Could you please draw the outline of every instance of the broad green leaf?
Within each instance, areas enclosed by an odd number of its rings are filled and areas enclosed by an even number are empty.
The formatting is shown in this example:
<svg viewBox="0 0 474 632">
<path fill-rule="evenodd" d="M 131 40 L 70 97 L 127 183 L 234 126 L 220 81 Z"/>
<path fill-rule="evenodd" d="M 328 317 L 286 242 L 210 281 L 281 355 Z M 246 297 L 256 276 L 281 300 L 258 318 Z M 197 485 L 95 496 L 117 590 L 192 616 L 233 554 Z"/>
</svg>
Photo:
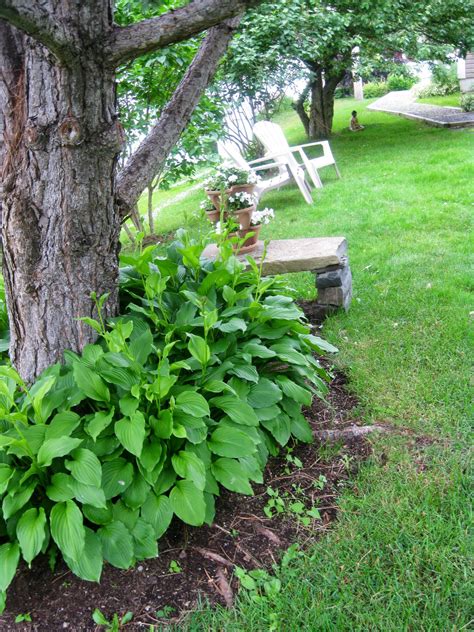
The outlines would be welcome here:
<svg viewBox="0 0 474 632">
<path fill-rule="evenodd" d="M 103 556 L 109 563 L 118 568 L 127 569 L 133 564 L 134 559 L 133 540 L 129 531 L 122 522 L 114 521 L 100 528 L 97 532 L 100 538 L 102 545 Z"/>
<path fill-rule="evenodd" d="M 297 438 L 300 441 L 307 443 L 311 443 L 314 439 L 312 430 L 308 422 L 302 414 L 300 414 L 290 419 L 291 434 Z"/>
<path fill-rule="evenodd" d="M 35 414 L 35 419 L 36 423 L 45 423 L 47 416 L 51 411 L 50 407 L 46 406 L 43 406 L 43 401 L 48 393 L 51 389 L 56 381 L 56 376 L 50 376 L 45 379 L 41 379 L 31 388 L 29 400 L 32 400 L 33 407 Z"/>
<path fill-rule="evenodd" d="M 52 537 L 64 555 L 77 562 L 83 551 L 85 542 L 85 534 L 82 513 L 76 504 L 71 500 L 66 501 L 55 505 L 51 511 L 50 518 L 50 528 Z"/>
<path fill-rule="evenodd" d="M 7 488 L 9 481 L 15 471 L 7 464 L 1 463 L 0 466 L 0 494 L 3 494 Z"/>
<path fill-rule="evenodd" d="M 122 458 L 116 458 L 113 460 L 102 464 L 102 487 L 107 500 L 124 492 L 131 483 L 133 476 L 133 465 Z"/>
<path fill-rule="evenodd" d="M 88 505 L 83 505 L 82 510 L 85 517 L 91 522 L 95 524 L 102 525 L 107 524 L 113 520 L 113 514 L 111 502 L 107 502 L 107 509 L 102 509 L 98 508 Z"/>
<path fill-rule="evenodd" d="M 204 523 L 206 511 L 206 505 L 204 499 L 203 492 L 196 487 L 192 482 L 185 480 L 179 480 L 170 492 L 169 498 L 173 512 L 184 522 L 193 526 L 199 526 Z"/>
<path fill-rule="evenodd" d="M 243 346 L 242 351 L 244 353 L 249 354 L 254 357 L 258 357 L 264 359 L 268 359 L 276 356 L 276 353 L 270 349 L 256 342 L 251 341 Z"/>
<path fill-rule="evenodd" d="M 68 454 L 82 443 L 82 439 L 67 437 L 58 437 L 60 438 L 50 439 L 44 442 L 38 452 L 37 458 L 38 464 L 41 467 L 49 466 L 54 458 L 64 456 Z"/>
<path fill-rule="evenodd" d="M 141 560 L 146 559 L 158 557 L 158 551 L 157 540 L 152 525 L 147 522 L 143 519 L 139 518 L 132 532 L 134 544 L 134 555 L 137 560 Z"/>
<path fill-rule="evenodd" d="M 145 420 L 143 414 L 138 411 L 130 418 L 125 418 L 115 423 L 114 427 L 115 433 L 123 447 L 131 453 L 138 457 L 140 457 L 145 437 Z"/>
<path fill-rule="evenodd" d="M 204 463 L 196 454 L 182 450 L 178 453 L 172 456 L 172 464 L 174 469 L 178 475 L 193 482 L 198 489 L 204 490 L 206 479 L 206 471 Z"/>
<path fill-rule="evenodd" d="M 23 557 L 28 564 L 38 555 L 42 548 L 44 540 L 46 536 L 46 517 L 44 509 L 42 508 L 32 508 L 28 510 L 22 515 L 17 524 L 16 531 Z"/>
<path fill-rule="evenodd" d="M 146 440 L 143 446 L 140 458 L 140 464 L 148 471 L 152 471 L 160 461 L 163 450 L 161 442 L 157 440 L 151 434 L 151 440 Z"/>
<path fill-rule="evenodd" d="M 110 393 L 108 387 L 99 375 L 93 370 L 84 365 L 83 363 L 77 361 L 73 363 L 73 369 L 74 377 L 78 387 L 89 397 L 97 401 L 101 401 L 110 402 Z"/>
<path fill-rule="evenodd" d="M 135 526 L 139 516 L 139 512 L 138 509 L 132 509 L 124 504 L 122 500 L 120 500 L 113 505 L 113 520 L 121 522 L 125 525 L 130 532 L 132 531 Z"/>
<path fill-rule="evenodd" d="M 290 424 L 290 419 L 285 413 L 281 413 L 280 415 L 273 419 L 267 420 L 262 420 L 262 425 L 268 430 L 281 446 L 287 445 L 291 433 Z"/>
<path fill-rule="evenodd" d="M 239 462 L 234 459 L 224 458 L 219 458 L 212 464 L 211 469 L 213 475 L 219 483 L 231 491 L 253 496 L 253 491 L 248 479 L 249 479 L 245 469 Z"/>
<path fill-rule="evenodd" d="M 112 420 L 114 415 L 115 410 L 113 406 L 108 412 L 97 412 L 93 417 L 88 423 L 85 429 L 88 434 L 95 440 L 104 429 L 108 427 Z"/>
<path fill-rule="evenodd" d="M 251 387 L 247 402 L 254 408 L 267 408 L 279 402 L 283 396 L 280 388 L 272 381 L 266 378 L 260 378 L 259 383 Z"/>
<path fill-rule="evenodd" d="M 220 324 L 216 328 L 225 333 L 232 333 L 238 331 L 246 332 L 247 328 L 247 324 L 243 319 L 234 317 L 228 321 Z"/>
<path fill-rule="evenodd" d="M 88 449 L 80 448 L 73 451 L 71 455 L 74 459 L 65 461 L 65 467 L 70 471 L 72 476 L 79 482 L 85 485 L 89 485 L 97 487 L 101 486 L 102 470 L 100 462 L 96 455 Z"/>
<path fill-rule="evenodd" d="M 154 530 L 155 538 L 158 539 L 166 532 L 171 522 L 173 515 L 173 511 L 168 497 L 164 495 L 156 496 L 152 491 L 148 496 L 145 502 L 141 508 L 141 517 L 152 526 Z"/>
<path fill-rule="evenodd" d="M 135 385 L 140 383 L 140 378 L 135 372 L 128 368 L 118 367 L 112 366 L 104 361 L 99 364 L 99 368 L 97 370 L 100 376 L 104 378 L 108 382 L 117 385 L 128 391 Z"/>
<path fill-rule="evenodd" d="M 259 422 L 257 417 L 252 407 L 238 398 L 226 393 L 225 395 L 210 400 L 212 405 L 221 409 L 236 423 L 249 426 L 258 426 Z"/>
<path fill-rule="evenodd" d="M 16 513 L 19 510 L 29 501 L 36 487 L 37 483 L 35 482 L 24 488 L 11 492 L 4 497 L 2 505 L 3 518 L 6 520 Z"/>
<path fill-rule="evenodd" d="M 226 427 L 218 427 L 211 435 L 207 443 L 211 452 L 220 456 L 231 457 L 241 457 L 254 453 L 256 449 L 254 441 L 243 431 L 236 428 Z"/>
<path fill-rule="evenodd" d="M 71 435 L 74 430 L 79 424 L 81 419 L 79 415 L 71 411 L 64 411 L 55 415 L 49 424 L 47 424 L 45 438 L 46 440 L 55 439 Z"/>
<path fill-rule="evenodd" d="M 122 499 L 127 506 L 133 509 L 136 509 L 142 506 L 146 499 L 150 490 L 150 486 L 139 472 L 135 472 L 132 482 L 122 495 Z"/>
<path fill-rule="evenodd" d="M 130 341 L 129 346 L 131 352 L 135 359 L 139 364 L 144 365 L 146 361 L 152 350 L 153 338 L 151 330 L 147 327 L 145 331 L 141 335 L 136 338 L 134 338 Z"/>
<path fill-rule="evenodd" d="M 209 406 L 206 399 L 201 395 L 193 391 L 183 391 L 176 398 L 176 406 L 183 412 L 198 418 L 209 416 L 210 413 Z"/>
<path fill-rule="evenodd" d="M 53 475 L 50 485 L 46 487 L 46 493 L 48 497 L 55 502 L 61 502 L 72 499 L 74 496 L 74 492 L 71 485 L 73 480 L 72 477 L 64 473 L 58 473 Z"/>
<path fill-rule="evenodd" d="M 0 546 L 0 591 L 6 591 L 14 576 L 18 565 L 20 554 L 20 549 L 17 543 L 6 543 Z"/>
<path fill-rule="evenodd" d="M 273 404 L 273 406 L 262 408 L 256 408 L 255 411 L 257 416 L 259 420 L 271 419 L 280 414 L 281 410 L 279 406 Z"/>
<path fill-rule="evenodd" d="M 101 509 L 106 509 L 106 501 L 104 491 L 99 487 L 84 484 L 74 479 L 71 479 L 71 488 L 76 499 L 83 504 L 86 504 Z"/>
<path fill-rule="evenodd" d="M 100 537 L 93 531 L 85 526 L 85 543 L 82 553 L 77 562 L 66 556 L 65 560 L 72 572 L 83 580 L 96 582 L 100 581 L 103 564 L 102 547 Z"/>
<path fill-rule="evenodd" d="M 310 391 L 300 386 L 285 376 L 278 376 L 277 379 L 284 394 L 291 399 L 292 399 L 303 405 L 310 406 L 312 401 L 312 395 Z"/>
<path fill-rule="evenodd" d="M 188 349 L 192 356 L 203 366 L 207 365 L 210 359 L 210 351 L 209 347 L 206 342 L 202 337 L 189 333 L 188 336 L 190 340 L 188 344 Z"/>
<path fill-rule="evenodd" d="M 150 421 L 155 435 L 160 438 L 165 439 L 169 439 L 172 433 L 173 425 L 173 419 L 171 411 L 169 409 L 165 409 L 160 412 L 158 419 L 150 417 Z"/>
<path fill-rule="evenodd" d="M 249 364 L 238 364 L 234 363 L 231 369 L 229 369 L 229 373 L 245 380 L 252 382 L 257 383 L 259 379 L 259 375 L 256 368 Z"/>
<path fill-rule="evenodd" d="M 158 375 L 156 379 L 151 386 L 151 391 L 157 395 L 159 399 L 165 398 L 168 394 L 170 390 L 179 378 L 175 375 Z"/>
<path fill-rule="evenodd" d="M 129 417 L 133 415 L 136 411 L 139 405 L 139 400 L 134 397 L 130 395 L 126 395 L 119 400 L 119 406 L 121 413 L 125 416 Z"/>
<path fill-rule="evenodd" d="M 302 335 L 301 337 L 311 348 L 317 352 L 322 355 L 325 353 L 338 353 L 338 348 L 321 338 L 311 334 L 306 335 Z"/>
</svg>

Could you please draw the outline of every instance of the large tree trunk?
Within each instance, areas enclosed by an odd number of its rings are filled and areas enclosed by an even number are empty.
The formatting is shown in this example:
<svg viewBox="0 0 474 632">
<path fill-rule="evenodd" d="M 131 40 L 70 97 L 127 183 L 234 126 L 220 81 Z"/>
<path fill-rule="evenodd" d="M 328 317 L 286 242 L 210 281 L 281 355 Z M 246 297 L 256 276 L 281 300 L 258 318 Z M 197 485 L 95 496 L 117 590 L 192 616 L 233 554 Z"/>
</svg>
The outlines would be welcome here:
<svg viewBox="0 0 474 632">
<path fill-rule="evenodd" d="M 94 338 L 93 329 L 76 319 L 93 315 L 94 307 L 90 292 L 111 293 L 105 305 L 105 315 L 115 314 L 117 304 L 118 254 L 120 223 L 114 204 L 114 172 L 116 159 L 122 143 L 122 134 L 116 117 L 114 74 L 103 66 L 104 58 L 96 48 L 98 42 L 104 41 L 111 17 L 107 0 L 88 2 L 88 11 L 70 10 L 68 27 L 73 38 L 84 43 L 84 53 L 69 67 L 59 63 L 48 50 L 29 37 L 25 37 L 23 71 L 18 78 L 7 116 L 16 136 L 7 140 L 9 153 L 3 175 L 3 236 L 4 252 L 3 269 L 10 321 L 11 341 L 10 355 L 12 362 L 26 381 L 32 381 L 47 365 L 62 359 L 65 348 L 79 350 Z"/>
<path fill-rule="evenodd" d="M 334 96 L 337 85 L 343 78 L 345 71 L 339 73 L 335 75 L 331 75 L 328 71 L 324 72 L 322 68 L 317 68 L 314 73 L 314 77 L 311 82 L 310 95 L 311 98 L 309 111 L 308 134 L 310 139 L 326 139 L 331 135 L 334 112 Z"/>
</svg>

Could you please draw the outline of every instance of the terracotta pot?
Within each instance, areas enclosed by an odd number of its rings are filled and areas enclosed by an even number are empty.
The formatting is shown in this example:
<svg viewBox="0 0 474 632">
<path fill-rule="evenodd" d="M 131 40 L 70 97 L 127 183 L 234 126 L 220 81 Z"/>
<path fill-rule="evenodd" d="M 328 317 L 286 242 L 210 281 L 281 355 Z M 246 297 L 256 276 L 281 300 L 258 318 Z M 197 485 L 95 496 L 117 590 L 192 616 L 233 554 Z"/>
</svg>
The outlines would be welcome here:
<svg viewBox="0 0 474 632">
<path fill-rule="evenodd" d="M 238 231 L 239 239 L 245 239 L 242 245 L 236 244 L 232 245 L 238 254 L 244 254 L 252 251 L 256 249 L 258 243 L 258 239 L 262 224 L 258 225 L 249 227 L 248 229 L 242 229 Z M 247 239 L 246 235 L 252 233 Z"/>
<path fill-rule="evenodd" d="M 239 184 L 233 185 L 225 192 L 229 194 L 234 194 L 238 192 L 246 192 L 250 194 L 253 194 L 255 190 L 256 186 L 256 184 L 250 184 L 246 183 L 248 184 Z"/>
<path fill-rule="evenodd" d="M 211 211 L 206 211 L 206 214 L 209 221 L 213 223 L 219 221 L 220 217 L 220 211 L 219 209 L 215 209 Z"/>
<path fill-rule="evenodd" d="M 221 193 L 220 191 L 206 190 L 206 193 L 215 207 L 218 211 L 220 210 L 221 202 Z"/>
<path fill-rule="evenodd" d="M 242 229 L 248 229 L 250 226 L 251 218 L 256 208 L 254 204 L 253 206 L 243 209 L 235 211 L 231 211 L 240 225 Z"/>
</svg>

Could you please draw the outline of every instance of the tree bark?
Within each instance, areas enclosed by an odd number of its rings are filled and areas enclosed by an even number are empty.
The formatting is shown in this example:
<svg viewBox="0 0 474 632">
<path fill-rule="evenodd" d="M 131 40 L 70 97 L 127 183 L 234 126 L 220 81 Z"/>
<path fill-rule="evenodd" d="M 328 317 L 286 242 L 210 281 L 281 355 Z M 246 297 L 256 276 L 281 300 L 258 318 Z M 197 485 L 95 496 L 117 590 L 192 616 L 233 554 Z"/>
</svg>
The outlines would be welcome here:
<svg viewBox="0 0 474 632">
<path fill-rule="evenodd" d="M 312 81 L 309 81 L 300 95 L 297 101 L 293 103 L 293 107 L 298 115 L 304 127 L 306 135 L 309 136 L 310 119 L 306 110 L 305 104 L 308 96 L 311 90 L 312 85 Z"/>
<path fill-rule="evenodd" d="M 334 112 L 334 95 L 337 86 L 344 76 L 345 70 L 333 75 L 319 67 L 314 72 L 314 77 L 311 83 L 310 93 L 311 97 L 309 113 L 308 130 L 309 139 L 325 139 L 331 136 Z"/>
<path fill-rule="evenodd" d="M 7 118 L 17 137 L 8 139 L 8 156 L 3 173 L 3 234 L 4 254 L 3 269 L 9 314 L 11 342 L 10 353 L 12 362 L 25 380 L 30 383 L 43 369 L 62 358 L 65 349 L 80 350 L 95 338 L 93 329 L 76 319 L 93 315 L 94 305 L 90 297 L 91 292 L 111 294 L 105 305 L 105 316 L 115 314 L 117 305 L 118 257 L 120 222 L 114 203 L 114 171 L 116 159 L 122 143 L 121 129 L 116 117 L 114 76 L 104 65 L 102 57 L 86 46 L 87 41 L 105 39 L 111 19 L 109 0 L 87 0 L 82 8 L 68 9 L 68 24 L 71 39 L 83 39 L 86 47 L 72 69 L 60 64 L 45 47 L 26 36 L 22 71 Z"/>
</svg>

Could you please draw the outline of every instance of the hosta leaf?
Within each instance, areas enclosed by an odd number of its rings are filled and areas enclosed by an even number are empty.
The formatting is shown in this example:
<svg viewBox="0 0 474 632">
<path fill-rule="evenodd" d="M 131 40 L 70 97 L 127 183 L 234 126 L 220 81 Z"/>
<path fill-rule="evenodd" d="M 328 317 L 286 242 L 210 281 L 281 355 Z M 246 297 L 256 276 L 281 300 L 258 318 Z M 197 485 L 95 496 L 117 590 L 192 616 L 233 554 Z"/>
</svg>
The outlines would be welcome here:
<svg viewBox="0 0 474 632">
<path fill-rule="evenodd" d="M 16 531 L 23 557 L 28 564 L 38 555 L 42 548 L 44 540 L 46 536 L 46 517 L 44 509 L 42 508 L 32 508 L 28 510 L 22 515 L 17 524 Z"/>
<path fill-rule="evenodd" d="M 6 543 L 0 546 L 0 591 L 6 591 L 14 576 L 18 565 L 20 553 L 20 549 L 17 543 Z"/>
<path fill-rule="evenodd" d="M 119 406 L 121 413 L 125 416 L 129 417 L 133 415 L 136 411 L 139 405 L 139 400 L 134 397 L 130 395 L 126 395 L 119 400 Z"/>
<path fill-rule="evenodd" d="M 132 482 L 125 492 L 122 494 L 122 498 L 125 504 L 132 509 L 136 509 L 142 506 L 148 495 L 150 488 L 149 484 L 145 480 L 139 472 L 135 472 Z"/>
<path fill-rule="evenodd" d="M 211 452 L 220 456 L 233 457 L 242 457 L 254 453 L 256 449 L 254 441 L 243 431 L 236 428 L 226 427 L 218 427 L 212 434 L 207 444 Z"/>
<path fill-rule="evenodd" d="M 65 555 L 65 560 L 72 572 L 82 579 L 88 581 L 99 582 L 103 565 L 102 546 L 100 538 L 97 534 L 87 527 L 85 529 L 85 545 L 82 553 L 77 561 L 75 561 Z"/>
<path fill-rule="evenodd" d="M 140 464 L 148 471 L 152 471 L 160 461 L 163 450 L 161 442 L 157 440 L 151 435 L 151 440 L 144 443 L 140 458 Z"/>
<path fill-rule="evenodd" d="M 83 505 L 82 510 L 85 517 L 91 522 L 95 524 L 102 525 L 107 524 L 113 520 L 113 516 L 112 507 L 111 503 L 109 502 L 106 509 L 102 509 L 98 508 L 88 505 Z"/>
<path fill-rule="evenodd" d="M 88 449 L 80 448 L 73 451 L 72 454 L 73 460 L 69 460 L 65 462 L 65 466 L 76 480 L 85 485 L 91 485 L 97 487 L 101 486 L 102 470 L 100 462 L 96 455 Z"/>
<path fill-rule="evenodd" d="M 171 411 L 169 409 L 165 409 L 160 412 L 158 419 L 150 417 L 150 421 L 152 425 L 153 431 L 156 436 L 163 439 L 169 439 L 171 435 L 173 427 L 173 419 Z"/>
<path fill-rule="evenodd" d="M 238 398 L 228 394 L 210 400 L 212 405 L 221 409 L 235 422 L 242 425 L 254 426 L 258 426 L 258 419 L 252 407 Z"/>
<path fill-rule="evenodd" d="M 290 425 L 290 419 L 285 413 L 281 413 L 278 417 L 270 420 L 262 420 L 262 425 L 268 430 L 281 446 L 286 445 L 290 437 L 291 432 Z"/>
<path fill-rule="evenodd" d="M 223 332 L 228 333 L 239 331 L 245 332 L 247 329 L 247 325 L 245 321 L 240 318 L 234 317 L 228 321 L 217 326 L 216 328 Z"/>
<path fill-rule="evenodd" d="M 138 411 L 130 418 L 125 418 L 115 423 L 114 430 L 120 442 L 126 450 L 138 457 L 140 457 L 145 437 L 145 420 L 143 414 Z"/>
<path fill-rule="evenodd" d="M 244 345 L 242 349 L 243 353 L 247 353 L 254 357 L 258 357 L 264 359 L 268 359 L 276 356 L 276 353 L 270 349 L 269 349 L 263 345 L 256 342 L 250 342 Z"/>
<path fill-rule="evenodd" d="M 141 383 L 138 375 L 130 369 L 121 367 L 114 367 L 105 362 L 101 362 L 98 371 L 101 377 L 102 377 L 108 382 L 119 386 L 126 390 L 130 390 L 133 385 Z"/>
<path fill-rule="evenodd" d="M 178 475 L 193 482 L 198 489 L 204 490 L 206 479 L 206 471 L 204 463 L 198 456 L 191 452 L 181 451 L 180 452 L 172 456 L 172 464 L 174 469 Z"/>
<path fill-rule="evenodd" d="M 50 485 L 46 489 L 46 493 L 48 497 L 55 502 L 61 502 L 72 499 L 75 496 L 72 488 L 72 477 L 64 473 L 57 473 L 52 476 Z"/>
<path fill-rule="evenodd" d="M 138 337 L 132 339 L 129 344 L 129 348 L 136 361 L 141 365 L 145 364 L 148 357 L 152 350 L 153 338 L 152 332 L 148 326 Z"/>
<path fill-rule="evenodd" d="M 71 488 L 74 494 L 74 496 L 79 502 L 101 509 L 106 509 L 106 501 L 104 491 L 99 487 L 83 484 L 74 479 L 71 479 Z"/>
<path fill-rule="evenodd" d="M 252 382 L 257 383 L 259 379 L 259 375 L 256 368 L 249 364 L 238 364 L 234 363 L 231 369 L 229 369 L 229 373 L 245 380 Z"/>
<path fill-rule="evenodd" d="M 176 399 L 176 405 L 181 411 L 192 416 L 200 418 L 208 416 L 210 413 L 209 406 L 205 398 L 201 395 L 193 391 L 184 391 L 179 394 Z"/>
<path fill-rule="evenodd" d="M 69 436 L 80 423 L 80 416 L 72 411 L 66 411 L 56 414 L 46 428 L 45 440 L 47 440 Z"/>
<path fill-rule="evenodd" d="M 133 465 L 121 458 L 117 458 L 112 461 L 103 463 L 102 468 L 102 487 L 107 500 L 124 492 L 131 483 L 133 476 Z"/>
<path fill-rule="evenodd" d="M 86 427 L 86 432 L 95 440 L 104 429 L 108 427 L 112 420 L 114 415 L 115 410 L 113 406 L 110 411 L 106 412 L 97 412 L 88 423 Z"/>
<path fill-rule="evenodd" d="M 138 509 L 132 509 L 128 507 L 120 500 L 113 505 L 113 520 L 121 522 L 125 525 L 130 532 L 133 530 L 139 517 L 139 513 Z"/>
<path fill-rule="evenodd" d="M 72 499 L 64 502 L 56 504 L 51 511 L 50 518 L 50 528 L 52 537 L 64 555 L 76 561 L 78 560 L 83 551 L 85 542 L 85 534 L 82 513 Z"/>
<path fill-rule="evenodd" d="M 192 482 L 186 480 L 182 480 L 177 482 L 171 491 L 169 498 L 173 512 L 184 522 L 193 526 L 200 526 L 205 522 L 206 506 L 204 499 L 203 492 L 196 487 Z"/>
<path fill-rule="evenodd" d="M 211 469 L 213 475 L 219 483 L 231 491 L 253 496 L 253 491 L 248 479 L 249 478 L 244 468 L 239 462 L 234 459 L 224 458 L 219 458 L 212 464 Z"/>
<path fill-rule="evenodd" d="M 75 380 L 78 387 L 89 397 L 97 401 L 101 401 L 110 402 L 110 393 L 108 387 L 99 375 L 93 370 L 84 365 L 83 363 L 77 361 L 73 363 L 73 371 Z"/>
<path fill-rule="evenodd" d="M 118 568 L 127 569 L 133 564 L 134 559 L 133 540 L 129 531 L 122 522 L 114 521 L 97 530 L 102 544 L 103 556 L 109 563 Z"/>
<path fill-rule="evenodd" d="M 44 442 L 38 452 L 37 458 L 38 464 L 41 467 L 49 466 L 54 458 L 64 456 L 68 454 L 82 443 L 82 439 L 67 437 L 60 437 L 58 438 L 50 439 Z"/>
<path fill-rule="evenodd" d="M 2 505 L 3 518 L 6 520 L 12 516 L 28 502 L 32 495 L 36 487 L 36 481 L 24 488 L 21 488 L 13 493 L 9 493 L 4 497 Z"/>
<path fill-rule="evenodd" d="M 0 466 L 0 494 L 4 493 L 8 485 L 8 483 L 14 472 L 14 471 L 9 465 L 1 463 Z"/>
<path fill-rule="evenodd" d="M 312 395 L 310 391 L 300 386 L 285 376 L 278 376 L 277 379 L 282 390 L 285 395 L 301 404 L 308 406 L 311 405 L 312 399 Z"/>
<path fill-rule="evenodd" d="M 134 544 L 134 555 L 137 560 L 141 560 L 146 559 L 158 557 L 158 552 L 157 539 L 156 539 L 153 527 L 143 519 L 139 518 L 132 532 Z"/>
<path fill-rule="evenodd" d="M 269 407 L 261 408 L 256 408 L 255 411 L 257 416 L 259 420 L 271 419 L 280 414 L 281 410 L 279 406 L 275 405 Z"/>
<path fill-rule="evenodd" d="M 209 347 L 203 338 L 199 336 L 192 334 L 187 334 L 190 339 L 188 345 L 188 349 L 192 356 L 202 365 L 207 365 L 210 359 L 210 351 Z"/>
<path fill-rule="evenodd" d="M 301 336 L 301 337 L 312 349 L 323 355 L 325 353 L 338 353 L 338 348 L 321 338 L 310 334 Z"/>
<path fill-rule="evenodd" d="M 158 539 L 165 533 L 169 526 L 173 516 L 173 512 L 169 498 L 164 495 L 157 496 L 153 493 L 150 493 L 147 498 L 141 509 L 141 517 L 152 526 L 154 530 L 155 538 Z"/>
<path fill-rule="evenodd" d="M 313 440 L 313 433 L 311 428 L 308 422 L 301 413 L 300 414 L 290 419 L 290 423 L 291 433 L 294 436 L 300 441 L 307 443 L 311 443 Z"/>
<path fill-rule="evenodd" d="M 280 387 L 272 381 L 266 378 L 260 378 L 259 382 L 254 386 L 252 386 L 247 399 L 250 405 L 255 408 L 267 408 L 279 402 L 283 397 Z"/>
</svg>

